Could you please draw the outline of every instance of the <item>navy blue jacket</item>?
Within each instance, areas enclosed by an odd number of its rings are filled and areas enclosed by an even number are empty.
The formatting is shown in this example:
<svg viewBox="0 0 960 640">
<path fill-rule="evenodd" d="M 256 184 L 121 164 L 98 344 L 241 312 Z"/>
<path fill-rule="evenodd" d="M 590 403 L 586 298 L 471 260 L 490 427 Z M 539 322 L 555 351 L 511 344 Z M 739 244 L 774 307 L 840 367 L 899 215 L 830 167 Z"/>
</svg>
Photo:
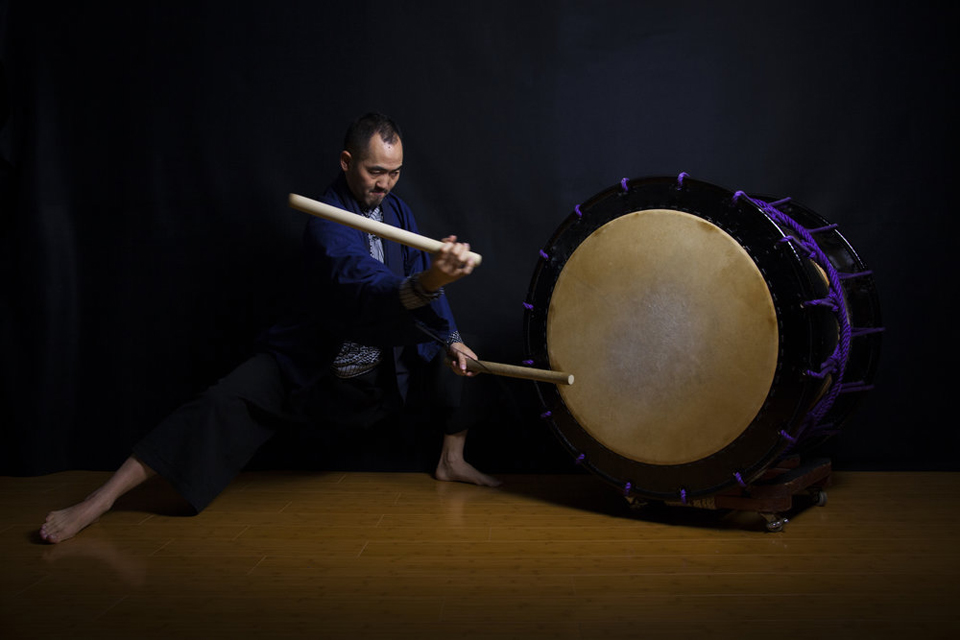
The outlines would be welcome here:
<svg viewBox="0 0 960 640">
<path fill-rule="evenodd" d="M 370 256 L 365 233 L 325 219 L 311 217 L 304 232 L 302 286 L 296 306 L 289 317 L 270 328 L 263 337 L 263 347 L 275 356 L 294 393 L 310 387 L 326 373 L 345 340 L 384 348 L 416 344 L 421 357 L 429 361 L 444 347 L 432 340 L 416 326 L 417 320 L 445 339 L 457 329 L 445 295 L 420 309 L 408 310 L 400 303 L 399 288 L 404 278 L 428 268 L 430 257 L 424 252 L 387 240 L 383 241 L 385 262 L 381 263 Z M 399 197 L 390 192 L 381 205 L 384 222 L 418 234 L 417 226 L 411 210 Z M 319 199 L 326 203 L 359 214 L 360 208 L 341 174 Z"/>
</svg>

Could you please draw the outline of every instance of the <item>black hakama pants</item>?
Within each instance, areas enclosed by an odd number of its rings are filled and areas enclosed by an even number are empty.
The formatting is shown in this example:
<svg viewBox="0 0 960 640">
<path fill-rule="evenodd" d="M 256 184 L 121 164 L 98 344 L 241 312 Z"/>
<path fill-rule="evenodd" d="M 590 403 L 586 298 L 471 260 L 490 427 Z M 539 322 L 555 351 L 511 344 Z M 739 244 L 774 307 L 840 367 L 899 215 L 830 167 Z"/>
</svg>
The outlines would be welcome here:
<svg viewBox="0 0 960 640">
<path fill-rule="evenodd" d="M 408 407 L 427 408 L 432 420 L 445 433 L 457 433 L 468 427 L 458 412 L 463 379 L 444 369 L 442 354 L 429 363 L 417 362 L 416 357 L 400 368 L 410 372 L 408 387 L 402 395 L 397 384 L 397 367 L 390 357 L 373 370 L 356 378 L 342 379 L 328 375 L 306 396 L 299 396 L 295 409 L 291 407 L 290 390 L 274 357 L 268 353 L 258 353 L 201 394 L 168 416 L 134 446 L 133 454 L 171 483 L 197 513 L 207 507 L 248 463 L 262 446 L 282 430 L 310 425 L 319 428 L 367 428 L 393 416 Z"/>
</svg>

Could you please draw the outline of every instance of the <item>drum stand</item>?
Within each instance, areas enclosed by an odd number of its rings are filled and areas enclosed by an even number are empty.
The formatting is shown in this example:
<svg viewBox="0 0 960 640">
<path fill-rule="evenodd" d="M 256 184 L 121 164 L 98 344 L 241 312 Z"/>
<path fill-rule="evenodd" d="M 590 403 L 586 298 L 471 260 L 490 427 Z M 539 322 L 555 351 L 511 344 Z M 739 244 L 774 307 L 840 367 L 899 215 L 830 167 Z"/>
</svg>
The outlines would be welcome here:
<svg viewBox="0 0 960 640">
<path fill-rule="evenodd" d="M 761 476 L 751 484 L 724 491 L 704 499 L 689 500 L 686 504 L 670 501 L 666 504 L 688 506 L 716 510 L 724 509 L 758 512 L 766 521 L 766 529 L 771 532 L 780 532 L 788 522 L 784 514 L 792 508 L 794 495 L 805 495 L 817 506 L 825 506 L 827 499 L 825 489 L 831 485 L 831 460 L 824 458 L 817 458 L 801 464 L 800 456 L 793 455 L 782 460 L 763 472 Z M 643 506 L 641 501 L 635 500 L 630 503 L 635 507 Z"/>
</svg>

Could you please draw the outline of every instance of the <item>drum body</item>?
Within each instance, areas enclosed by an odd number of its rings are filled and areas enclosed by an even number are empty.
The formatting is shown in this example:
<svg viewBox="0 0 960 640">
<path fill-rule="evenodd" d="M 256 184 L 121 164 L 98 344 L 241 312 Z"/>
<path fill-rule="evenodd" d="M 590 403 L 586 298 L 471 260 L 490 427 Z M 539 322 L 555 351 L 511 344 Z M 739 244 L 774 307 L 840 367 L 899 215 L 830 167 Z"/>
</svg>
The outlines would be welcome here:
<svg viewBox="0 0 960 640">
<path fill-rule="evenodd" d="M 872 383 L 879 357 L 879 304 L 872 278 L 849 243 L 821 217 L 799 205 L 735 193 L 682 175 L 678 178 L 646 178 L 622 182 L 577 207 L 544 247 L 529 289 L 524 325 L 526 354 L 532 365 L 574 373 L 577 382 L 570 387 L 536 383 L 544 416 L 576 461 L 628 494 L 669 501 L 701 498 L 753 480 L 785 453 L 811 446 L 838 429 L 862 394 Z"/>
</svg>

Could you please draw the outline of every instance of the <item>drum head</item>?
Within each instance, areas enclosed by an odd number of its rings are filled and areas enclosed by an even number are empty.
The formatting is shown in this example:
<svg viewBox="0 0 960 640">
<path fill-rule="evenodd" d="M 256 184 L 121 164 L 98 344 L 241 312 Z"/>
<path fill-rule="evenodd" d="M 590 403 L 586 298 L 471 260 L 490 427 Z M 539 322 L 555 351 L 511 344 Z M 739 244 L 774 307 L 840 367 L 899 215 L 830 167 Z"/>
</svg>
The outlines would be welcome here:
<svg viewBox="0 0 960 640">
<path fill-rule="evenodd" d="M 723 449 L 740 436 L 759 411 L 769 393 L 777 365 L 779 341 L 776 312 L 767 285 L 753 260 L 735 239 L 714 224 L 678 210 L 650 209 L 629 213 L 608 222 L 588 236 L 568 259 L 554 287 L 547 319 L 548 356 L 554 369 L 575 372 L 576 384 L 559 388 L 563 401 L 578 423 L 605 448 L 632 460 L 653 465 L 676 465 L 703 459 Z"/>
</svg>

